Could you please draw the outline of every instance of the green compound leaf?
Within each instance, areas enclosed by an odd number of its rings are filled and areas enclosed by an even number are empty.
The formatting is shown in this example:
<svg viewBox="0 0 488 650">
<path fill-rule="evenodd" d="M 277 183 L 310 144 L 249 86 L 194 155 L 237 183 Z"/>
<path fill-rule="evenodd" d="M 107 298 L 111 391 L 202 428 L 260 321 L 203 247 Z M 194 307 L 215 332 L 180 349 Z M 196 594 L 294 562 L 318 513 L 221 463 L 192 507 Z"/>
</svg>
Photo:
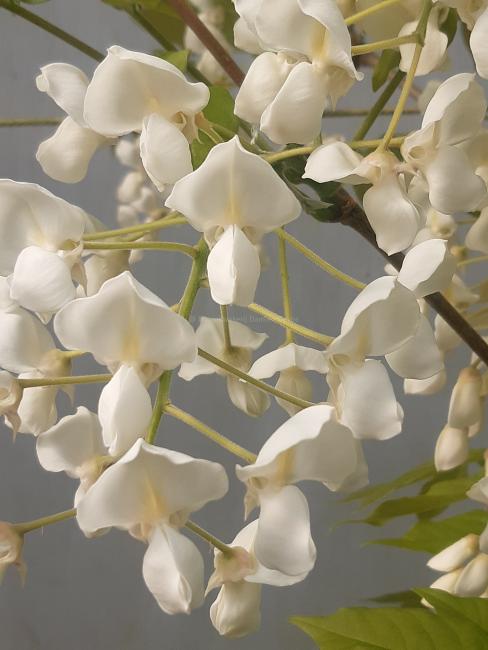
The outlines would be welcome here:
<svg viewBox="0 0 488 650">
<path fill-rule="evenodd" d="M 480 510 L 476 510 L 439 520 L 429 521 L 423 520 L 414 525 L 403 537 L 372 540 L 367 544 L 383 545 L 417 551 L 427 552 L 432 554 L 436 554 L 462 537 L 471 533 L 480 534 L 488 523 L 488 512 Z"/>
<path fill-rule="evenodd" d="M 158 49 L 158 50 L 153 51 L 153 55 L 165 60 L 173 65 L 183 72 L 186 72 L 188 63 L 189 50 L 170 51 L 166 51 Z"/>
<path fill-rule="evenodd" d="M 234 114 L 234 100 L 228 90 L 221 86 L 212 86 L 210 89 L 210 98 L 208 103 L 203 112 L 207 120 L 214 124 L 220 125 L 226 129 L 236 133 L 239 125 L 238 121 Z"/>
</svg>

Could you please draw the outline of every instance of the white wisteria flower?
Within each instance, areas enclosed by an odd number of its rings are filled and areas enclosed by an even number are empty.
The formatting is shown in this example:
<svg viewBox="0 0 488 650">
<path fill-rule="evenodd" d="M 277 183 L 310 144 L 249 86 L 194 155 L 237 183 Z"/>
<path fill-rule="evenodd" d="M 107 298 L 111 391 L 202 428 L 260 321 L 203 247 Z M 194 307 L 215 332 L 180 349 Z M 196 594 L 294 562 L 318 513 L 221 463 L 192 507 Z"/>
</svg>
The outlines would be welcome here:
<svg viewBox="0 0 488 650">
<path fill-rule="evenodd" d="M 279 586 L 286 586 L 294 584 L 305 578 L 306 574 L 296 576 L 265 568 L 257 559 L 254 553 L 254 545 L 258 529 L 259 521 L 255 520 L 241 530 L 230 545 L 232 552 L 229 556 L 216 548 L 214 552 L 214 562 L 215 570 L 208 582 L 207 593 L 215 588 L 220 587 L 218 595 L 210 609 L 210 617 L 214 626 L 221 635 L 231 638 L 238 638 L 256 631 L 260 627 L 261 615 L 260 610 L 262 585 Z"/>
<path fill-rule="evenodd" d="M 203 602 L 204 592 L 204 573 L 203 560 L 196 546 L 177 530 L 185 524 L 190 514 L 200 509 L 208 502 L 221 499 L 228 490 L 228 481 L 224 468 L 219 464 L 205 460 L 195 459 L 185 454 L 151 445 L 140 438 L 119 461 L 107 469 L 85 494 L 78 504 L 77 520 L 84 533 L 90 535 L 111 527 L 129 531 L 132 535 L 148 543 L 143 563 L 143 575 L 147 586 L 162 609 L 169 614 L 188 613 Z"/>
<path fill-rule="evenodd" d="M 462 73 L 449 78 L 440 85 L 426 108 L 420 129 L 407 136 L 401 147 L 402 155 L 410 168 L 421 175 L 428 187 L 429 201 L 436 210 L 449 214 L 461 211 L 475 210 L 486 196 L 487 188 L 483 178 L 475 172 L 475 168 L 466 151 L 466 147 L 480 132 L 485 116 L 487 105 L 483 90 L 472 74 Z"/>
<path fill-rule="evenodd" d="M 134 131 L 140 133 L 140 155 L 147 173 L 158 189 L 162 190 L 166 184 L 171 184 L 193 170 L 189 144 L 197 135 L 197 117 L 209 101 L 209 91 L 205 83 L 190 83 L 179 69 L 163 59 L 142 53 L 130 51 L 118 46 L 108 48 L 107 56 L 96 69 L 86 91 L 84 106 L 84 119 L 93 130 L 108 137 L 117 137 Z"/>
<path fill-rule="evenodd" d="M 261 449 L 254 463 L 244 467 L 236 466 L 237 477 L 246 484 L 247 490 L 245 501 L 246 516 L 258 505 L 260 512 L 254 544 L 254 553 L 259 562 L 269 569 L 302 578 L 314 567 L 316 551 L 310 532 L 309 508 L 305 496 L 294 484 L 306 480 L 320 481 L 333 491 L 359 487 L 367 483 L 367 470 L 360 443 L 347 427 L 337 422 L 334 408 L 326 403 L 304 409 L 292 417 L 270 436 Z"/>
<path fill-rule="evenodd" d="M 265 52 L 259 55 L 252 64 L 236 97 L 235 110 L 236 115 L 259 126 L 270 139 L 279 144 L 310 142 L 320 134 L 323 112 L 330 105 L 334 106 L 339 98 L 346 94 L 356 80 L 361 80 L 364 76 L 354 68 L 351 52 L 351 38 L 341 13 L 334 0 L 268 0 L 261 2 L 254 0 L 235 0 L 235 7 L 245 24 L 245 33 L 254 34 L 255 39 L 244 38 L 244 42 L 257 42 Z M 242 33 L 243 23 L 237 35 Z"/>
<path fill-rule="evenodd" d="M 208 279 L 213 300 L 221 305 L 234 304 L 245 306 L 253 302 L 261 267 L 257 245 L 265 234 L 296 219 L 301 211 L 300 204 L 292 192 L 268 163 L 258 156 L 245 150 L 237 137 L 229 141 L 215 146 L 198 169 L 176 183 L 166 202 L 167 206 L 182 213 L 194 228 L 203 233 L 211 249 L 207 264 Z"/>
<path fill-rule="evenodd" d="M 39 145 L 36 156 L 44 172 L 53 179 L 68 183 L 77 183 L 85 177 L 91 158 L 99 147 L 108 144 L 111 140 L 91 129 L 87 124 L 84 118 L 84 102 L 89 80 L 83 71 L 73 65 L 62 63 L 54 63 L 42 67 L 40 75 L 36 79 L 37 89 L 49 95 L 60 108 L 67 114 L 53 135 Z"/>
<path fill-rule="evenodd" d="M 248 372 L 251 366 L 252 353 L 260 347 L 268 337 L 266 334 L 255 332 L 243 324 L 232 320 L 228 320 L 230 338 L 232 346 L 230 350 L 226 349 L 223 325 L 221 319 L 202 317 L 199 326 L 196 331 L 196 336 L 198 347 L 244 372 Z M 229 397 L 235 406 L 249 415 L 256 417 L 262 414 L 269 406 L 270 401 L 268 395 L 256 387 L 243 381 L 207 360 L 199 356 L 192 362 L 182 364 L 178 375 L 188 382 L 198 376 L 216 373 L 225 377 Z"/>
<path fill-rule="evenodd" d="M 278 372 L 280 373 L 276 385 L 278 389 L 307 401 L 311 401 L 313 393 L 312 385 L 305 373 L 310 370 L 325 375 L 328 368 L 325 353 L 315 349 L 298 345 L 292 342 L 265 355 L 256 360 L 250 369 L 249 374 L 258 379 L 268 379 Z M 300 407 L 276 397 L 279 405 L 291 416 L 299 411 Z"/>
<path fill-rule="evenodd" d="M 83 233 L 93 228 L 90 218 L 84 211 L 35 184 L 17 182 L 6 179 L 0 181 L 0 275 L 8 276 L 11 297 L 23 307 L 43 315 L 47 321 L 53 313 L 75 298 L 76 291 L 74 281 L 83 282 L 83 270 L 80 260 L 82 250 L 80 243 Z"/>
</svg>

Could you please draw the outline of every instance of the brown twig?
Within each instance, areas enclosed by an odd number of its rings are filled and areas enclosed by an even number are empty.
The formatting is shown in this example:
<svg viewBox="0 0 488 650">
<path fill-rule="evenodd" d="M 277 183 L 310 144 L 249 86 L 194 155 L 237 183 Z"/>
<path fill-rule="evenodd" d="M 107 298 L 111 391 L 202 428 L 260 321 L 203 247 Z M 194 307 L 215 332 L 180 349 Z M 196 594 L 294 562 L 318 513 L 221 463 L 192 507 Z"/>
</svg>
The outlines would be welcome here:
<svg viewBox="0 0 488 650">
<path fill-rule="evenodd" d="M 192 30 L 197 37 L 219 63 L 230 78 L 237 86 L 241 85 L 244 79 L 244 74 L 237 64 L 225 49 L 212 34 L 185 0 L 167 0 L 167 4 L 171 6 L 190 30 Z"/>
</svg>

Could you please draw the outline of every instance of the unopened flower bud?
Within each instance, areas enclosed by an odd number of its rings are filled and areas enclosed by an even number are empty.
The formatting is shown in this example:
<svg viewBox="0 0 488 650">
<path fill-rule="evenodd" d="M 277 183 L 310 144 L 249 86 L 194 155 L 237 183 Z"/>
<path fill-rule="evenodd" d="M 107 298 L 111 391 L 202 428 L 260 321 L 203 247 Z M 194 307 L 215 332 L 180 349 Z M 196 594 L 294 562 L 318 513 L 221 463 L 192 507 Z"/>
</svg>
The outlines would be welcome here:
<svg viewBox="0 0 488 650">
<path fill-rule="evenodd" d="M 478 597 L 488 588 L 488 554 L 480 553 L 466 565 L 456 583 L 454 591 L 457 596 Z"/>
<path fill-rule="evenodd" d="M 427 564 L 432 570 L 443 572 L 451 572 L 463 566 L 468 561 L 477 555 L 479 551 L 479 536 L 474 534 L 469 534 L 449 546 L 436 555 L 431 558 Z"/>
<path fill-rule="evenodd" d="M 249 575 L 255 573 L 257 565 L 255 558 L 248 551 L 241 547 L 233 547 L 228 555 L 223 552 L 216 550 L 214 560 L 215 570 L 209 580 L 206 593 L 217 587 L 229 582 L 239 582 Z"/>
<path fill-rule="evenodd" d="M 430 585 L 430 589 L 438 589 L 446 592 L 452 594 L 454 591 L 455 586 L 463 570 L 462 569 L 458 569 L 440 577 Z M 434 607 L 425 599 L 421 600 L 422 605 L 432 609 Z"/>
<path fill-rule="evenodd" d="M 470 366 L 462 370 L 459 375 L 458 380 L 453 390 L 451 397 L 448 416 L 448 425 L 461 429 L 475 424 L 482 420 L 482 401 L 481 396 L 482 384 L 481 373 L 475 368 Z"/>
<path fill-rule="evenodd" d="M 20 419 L 18 413 L 18 407 L 22 397 L 22 389 L 17 379 L 12 375 L 5 371 L 0 371 L 0 415 L 4 415 L 10 424 L 15 436 L 20 426 Z"/>
<path fill-rule="evenodd" d="M 447 471 L 459 466 L 466 462 L 469 454 L 468 433 L 466 429 L 460 429 L 447 425 L 441 432 L 436 443 L 434 459 L 437 471 Z"/>
<path fill-rule="evenodd" d="M 15 528 L 13 525 L 7 522 L 0 522 L 0 581 L 1 581 L 8 566 L 13 565 L 17 567 L 21 578 L 22 583 L 24 583 L 26 574 L 26 566 L 24 560 L 22 559 L 23 537 Z"/>
</svg>

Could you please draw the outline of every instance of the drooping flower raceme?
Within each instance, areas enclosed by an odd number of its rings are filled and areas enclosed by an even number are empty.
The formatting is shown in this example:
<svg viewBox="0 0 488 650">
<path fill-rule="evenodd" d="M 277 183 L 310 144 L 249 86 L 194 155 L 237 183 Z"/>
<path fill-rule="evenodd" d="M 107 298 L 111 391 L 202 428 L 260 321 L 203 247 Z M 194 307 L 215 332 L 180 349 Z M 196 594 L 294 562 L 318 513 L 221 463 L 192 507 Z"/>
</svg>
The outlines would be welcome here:
<svg viewBox="0 0 488 650">
<path fill-rule="evenodd" d="M 362 73 L 357 72 L 352 61 L 350 36 L 341 13 L 334 0 L 235 0 L 235 7 L 245 25 L 246 32 L 252 34 L 265 52 L 259 55 L 252 64 L 237 96 L 235 108 L 236 115 L 259 126 L 270 139 L 279 144 L 312 142 L 320 133 L 323 113 L 328 105 L 334 106 L 339 98 L 346 94 L 355 81 L 362 79 Z"/>
<path fill-rule="evenodd" d="M 217 463 L 193 458 L 185 454 L 151 445 L 139 439 L 127 453 L 114 465 L 108 468 L 86 493 L 78 504 L 77 519 L 82 530 L 89 535 L 111 527 L 117 527 L 148 543 L 143 563 L 143 575 L 147 586 L 162 609 L 169 614 L 188 613 L 203 602 L 204 592 L 204 570 L 202 558 L 196 546 L 179 531 L 191 513 L 201 509 L 208 502 L 222 498 L 228 490 L 228 481 L 224 468 Z"/>
<path fill-rule="evenodd" d="M 211 249 L 207 264 L 208 279 L 213 300 L 221 305 L 236 304 L 245 306 L 253 302 L 261 267 L 257 245 L 265 234 L 297 218 L 301 210 L 299 203 L 291 191 L 268 163 L 258 156 L 245 150 L 236 136 L 231 141 L 215 146 L 198 169 L 176 183 L 166 202 L 167 206 L 184 214 L 193 227 L 203 233 Z"/>
</svg>

